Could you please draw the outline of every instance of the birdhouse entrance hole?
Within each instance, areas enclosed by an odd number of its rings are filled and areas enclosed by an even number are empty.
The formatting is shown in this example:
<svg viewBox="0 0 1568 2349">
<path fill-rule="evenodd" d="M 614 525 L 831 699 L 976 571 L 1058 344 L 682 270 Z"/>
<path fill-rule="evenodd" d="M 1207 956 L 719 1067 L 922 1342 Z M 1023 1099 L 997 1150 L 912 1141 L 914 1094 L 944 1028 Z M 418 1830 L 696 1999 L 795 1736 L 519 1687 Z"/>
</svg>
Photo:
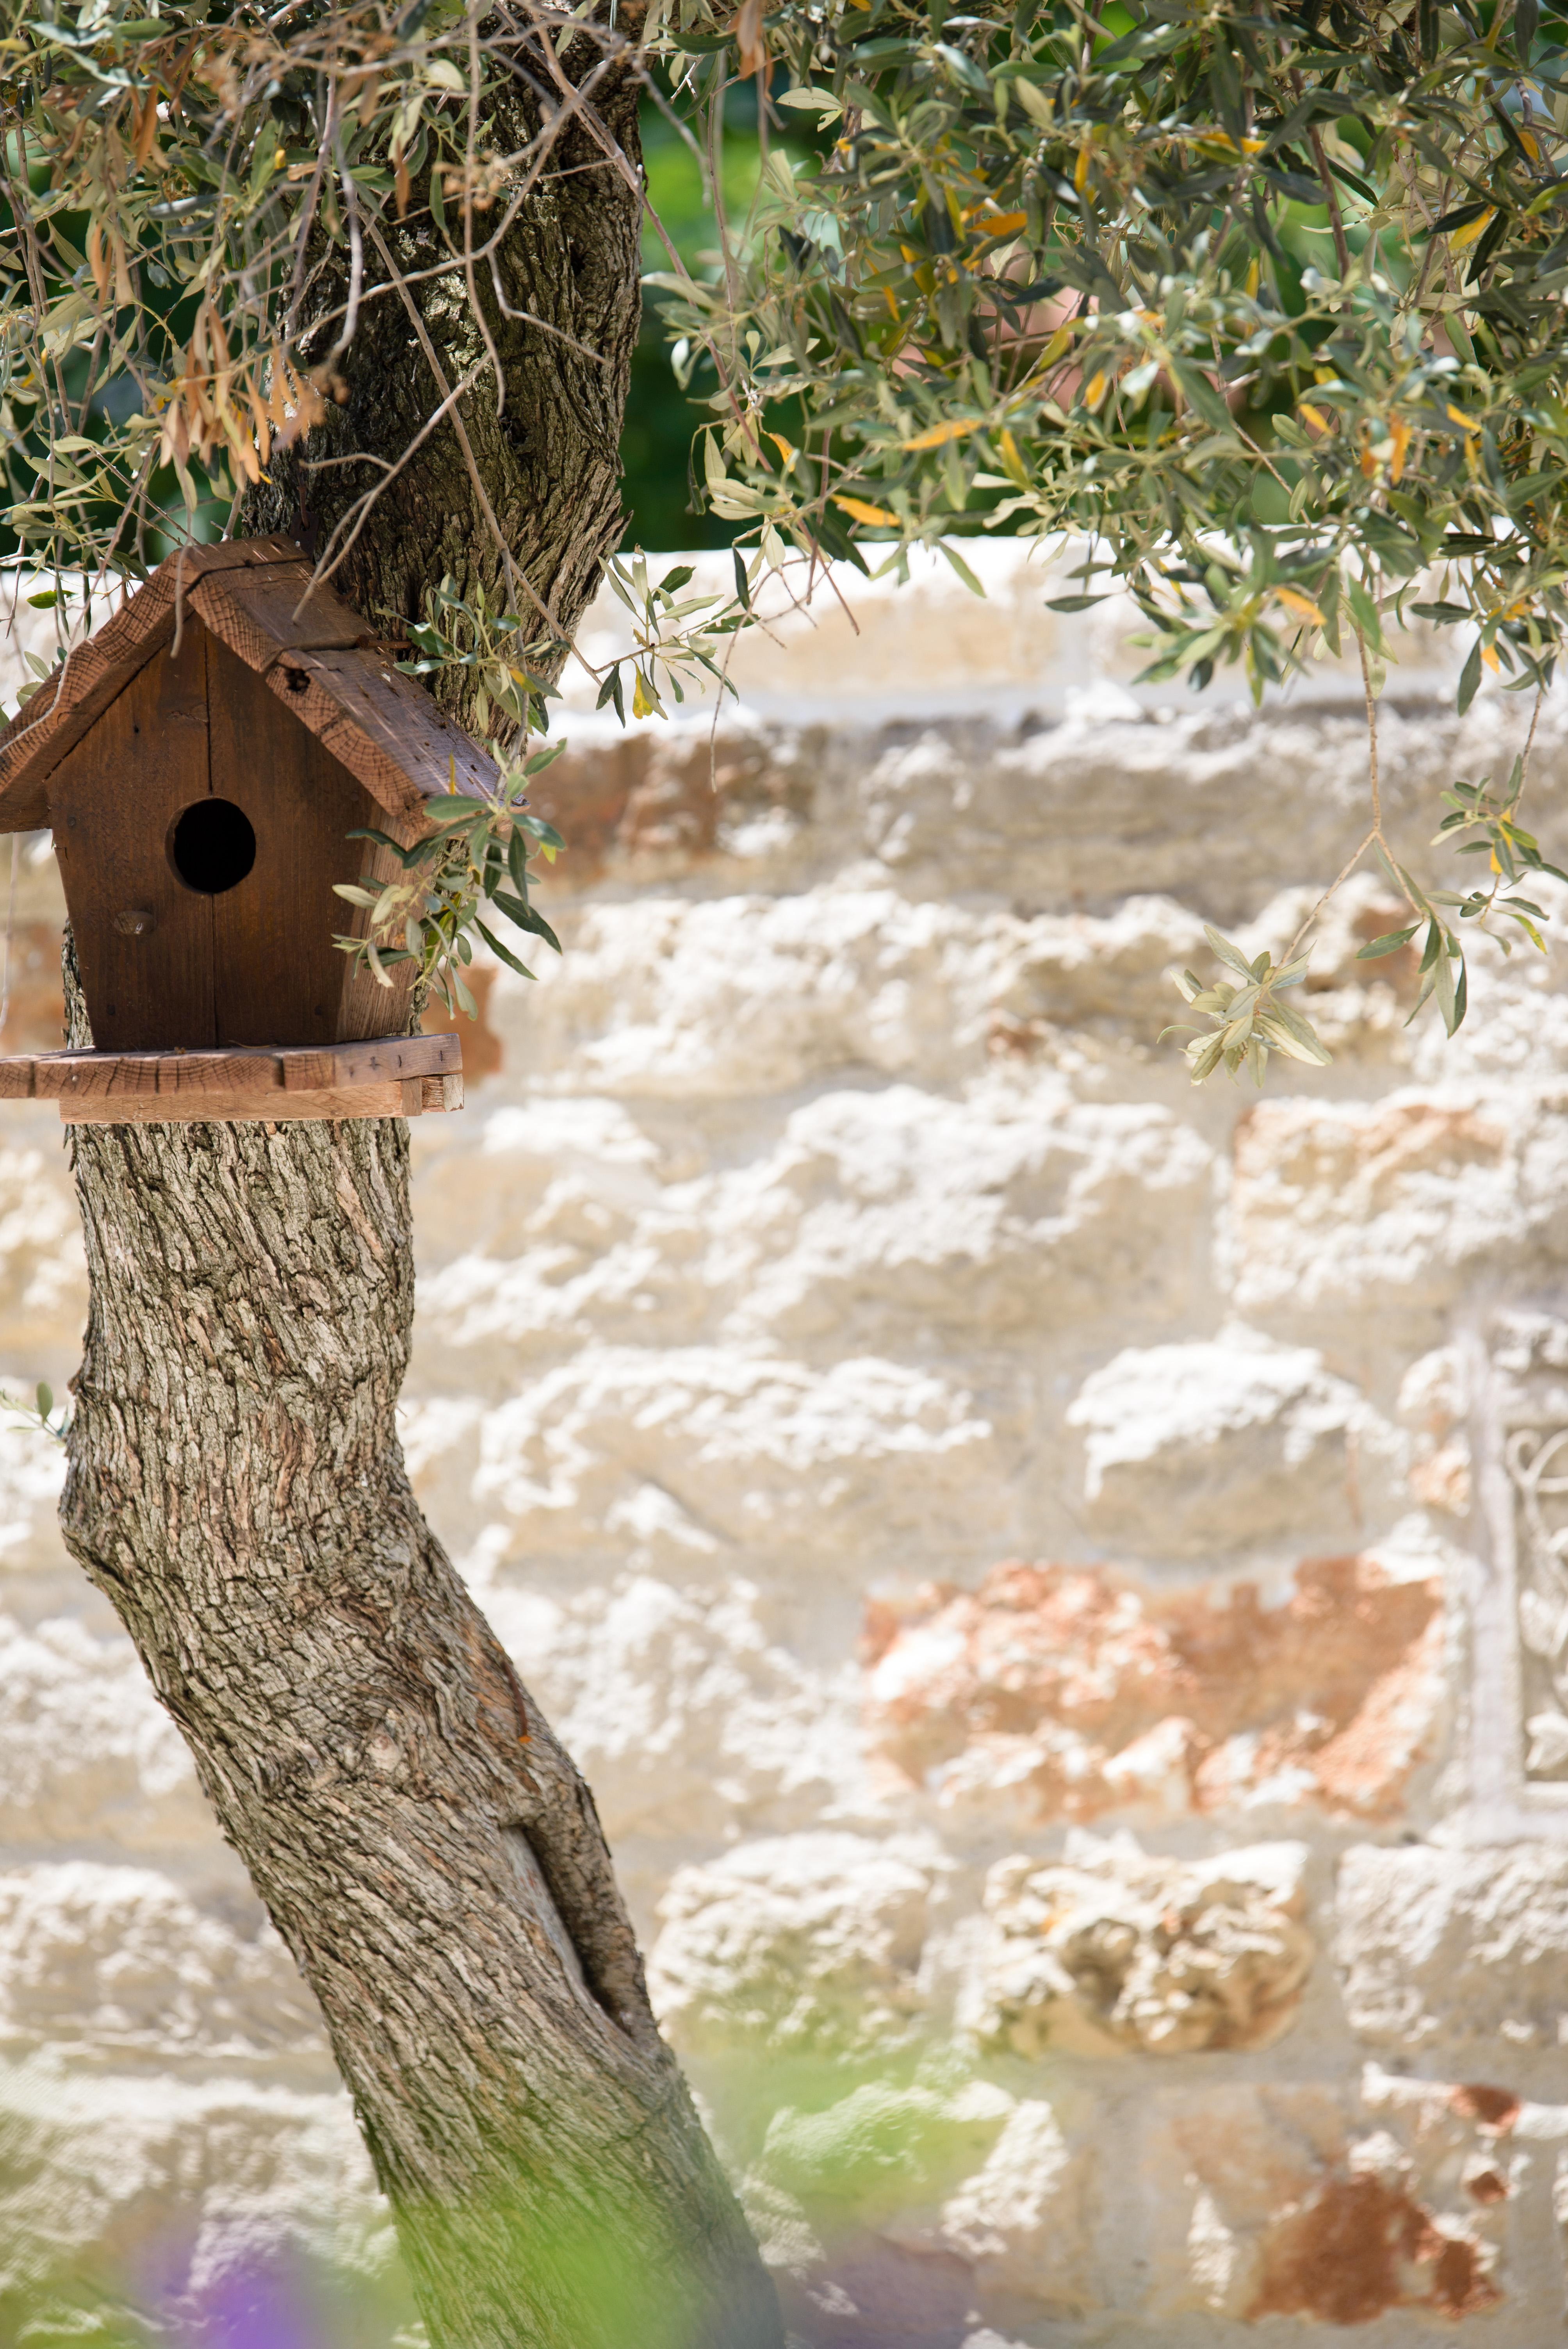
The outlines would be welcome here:
<svg viewBox="0 0 1568 2349">
<path fill-rule="evenodd" d="M 242 809 L 223 798 L 208 797 L 191 803 L 176 820 L 170 835 L 170 858 L 181 880 L 192 891 L 217 896 L 234 887 L 251 873 L 256 859 L 256 839 L 253 828 Z"/>
</svg>

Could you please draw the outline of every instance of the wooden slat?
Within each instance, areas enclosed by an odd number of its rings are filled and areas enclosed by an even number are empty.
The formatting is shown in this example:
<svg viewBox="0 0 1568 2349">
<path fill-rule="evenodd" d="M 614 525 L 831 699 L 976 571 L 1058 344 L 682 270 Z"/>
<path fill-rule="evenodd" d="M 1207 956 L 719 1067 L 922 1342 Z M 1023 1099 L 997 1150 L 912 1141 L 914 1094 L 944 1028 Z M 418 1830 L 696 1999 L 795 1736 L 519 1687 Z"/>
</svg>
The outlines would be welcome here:
<svg viewBox="0 0 1568 2349">
<path fill-rule="evenodd" d="M 284 1079 L 278 1055 L 267 1052 L 109 1053 L 94 1051 L 41 1054 L 34 1057 L 34 1092 L 37 1097 L 78 1099 L 116 1097 L 175 1098 L 213 1092 L 283 1092 Z"/>
<path fill-rule="evenodd" d="M 72 651 L 59 684 L 46 687 L 0 736 L 0 830 L 37 829 L 47 823 L 46 781 L 150 658 L 171 640 L 179 594 L 241 662 L 260 675 L 390 816 L 416 813 L 424 799 L 447 792 L 454 771 L 461 792 L 484 795 L 497 781 L 494 762 L 439 710 L 428 692 L 365 643 L 366 625 L 329 587 L 316 590 L 294 616 L 309 582 L 310 564 L 292 540 L 278 536 L 192 547 L 169 558 L 93 636 Z"/>
<path fill-rule="evenodd" d="M 438 1077 L 449 1071 L 461 1071 L 460 1040 L 452 1034 L 421 1034 L 344 1042 L 318 1052 L 288 1052 L 281 1055 L 284 1085 L 290 1090 L 389 1081 L 393 1079 Z"/>
<path fill-rule="evenodd" d="M 312 670 L 320 655 L 302 653 L 285 656 L 265 672 L 265 685 L 289 712 L 356 778 L 375 802 L 374 823 L 409 846 L 424 827 L 424 795 L 397 761 L 348 721 L 341 706 Z"/>
<path fill-rule="evenodd" d="M 464 1107 L 464 1080 L 461 1071 L 436 1076 L 427 1076 L 422 1081 L 424 1110 L 428 1112 L 457 1112 Z"/>
<path fill-rule="evenodd" d="M 363 787 L 252 669 L 223 646 L 213 645 L 211 671 L 211 771 L 213 793 L 242 808 L 257 836 L 254 866 L 242 883 L 212 899 L 216 1038 L 222 1043 L 269 1044 L 279 1039 L 327 1045 L 342 1037 L 347 998 L 355 1022 L 383 1032 L 405 1021 L 414 978 L 413 965 L 394 967 L 395 987 L 372 1006 L 356 987 L 349 960 L 333 943 L 335 933 L 355 931 L 356 909 L 334 894 L 334 884 L 356 881 L 366 863 L 366 844 L 348 837 L 354 830 L 386 820 Z"/>
<path fill-rule="evenodd" d="M 275 692 L 309 705 L 305 720 L 388 810 L 416 808 L 423 799 L 448 794 L 454 770 L 459 792 L 470 796 L 488 796 L 499 780 L 495 762 L 442 713 L 429 694 L 382 655 L 368 650 L 308 651 L 276 665 L 268 677 Z M 307 690 L 302 695 L 286 672 L 300 669 L 325 697 L 333 713 L 324 723 L 317 718 L 322 707 Z"/>
<path fill-rule="evenodd" d="M 262 673 L 285 650 L 354 647 L 367 636 L 366 623 L 329 588 L 317 589 L 297 611 L 309 588 L 312 565 L 294 549 L 293 561 L 266 567 L 210 574 L 200 581 L 192 595 L 193 605 L 212 632 L 251 668 Z"/>
<path fill-rule="evenodd" d="M 49 823 L 46 788 L 47 777 L 147 661 L 173 637 L 178 595 L 189 595 L 201 579 L 215 572 L 299 560 L 299 548 L 287 538 L 273 537 L 189 547 L 168 558 L 95 634 L 70 652 L 61 678 L 44 685 L 0 733 L 0 832 L 41 829 Z"/>
<path fill-rule="evenodd" d="M 165 849 L 170 828 L 186 807 L 208 794 L 207 632 L 188 614 L 179 653 L 157 652 L 48 779 L 47 812 L 76 936 L 95 1045 L 108 1050 L 216 1045 L 212 976 L 212 899 L 183 886 Z M 151 916 L 137 932 L 115 917 L 132 913 Z"/>
<path fill-rule="evenodd" d="M 60 1114 L 65 1123 L 277 1123 L 306 1120 L 336 1121 L 418 1114 L 418 1107 L 406 1101 L 403 1082 L 290 1093 L 221 1092 L 177 1096 L 95 1095 L 60 1099 Z"/>
<path fill-rule="evenodd" d="M 362 1043 L 242 1048 L 222 1050 L 117 1052 L 69 1050 L 0 1059 L 0 1098 L 139 1099 L 190 1099 L 205 1093 L 335 1092 L 408 1082 L 460 1082 L 460 1055 L 456 1036 L 441 1033 L 373 1039 Z"/>
</svg>

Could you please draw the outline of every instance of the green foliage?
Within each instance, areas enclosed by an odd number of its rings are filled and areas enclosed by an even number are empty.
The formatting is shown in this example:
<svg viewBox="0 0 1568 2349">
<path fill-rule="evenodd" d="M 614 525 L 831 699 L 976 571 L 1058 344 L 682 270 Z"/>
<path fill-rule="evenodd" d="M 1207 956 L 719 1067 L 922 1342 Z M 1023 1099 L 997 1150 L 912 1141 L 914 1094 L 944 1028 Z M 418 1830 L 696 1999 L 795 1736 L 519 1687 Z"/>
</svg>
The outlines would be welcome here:
<svg viewBox="0 0 1568 2349">
<path fill-rule="evenodd" d="M 555 688 L 535 673 L 557 648 L 547 636 L 526 642 L 518 615 L 491 607 L 482 583 L 476 586 L 471 602 L 464 599 L 449 574 L 426 598 L 427 621 L 408 626 L 407 636 L 421 657 L 396 664 L 403 672 L 421 677 L 435 671 L 467 670 L 474 675 L 474 722 L 482 731 L 495 716 L 511 733 L 525 734 L 533 729 L 548 730 L 547 700 L 560 698 Z"/>
<path fill-rule="evenodd" d="M 691 443 L 702 419 L 690 397 L 690 352 L 683 349 L 676 370 L 658 308 L 650 304 L 634 356 L 621 446 L 628 527 L 625 543 L 651 548 L 723 547 L 733 542 L 737 527 L 706 507 L 691 459 Z M 717 224 L 703 155 L 662 109 L 668 97 L 661 78 L 657 101 L 650 91 L 641 109 L 641 136 L 650 219 L 643 238 L 644 267 L 661 270 L 666 255 L 651 222 L 655 216 L 688 270 L 698 278 L 714 278 L 722 269 Z M 762 160 L 754 105 L 743 104 L 750 90 L 730 91 L 726 105 L 721 170 L 727 222 L 744 221 L 752 202 Z M 712 381 L 711 365 L 698 357 L 699 381 L 705 389 Z"/>
<path fill-rule="evenodd" d="M 5 1406 L 15 1423 L 37 1430 L 63 1444 L 67 1433 L 72 1414 L 72 1405 L 68 1402 L 62 1405 L 57 1413 L 53 1392 L 46 1382 L 38 1381 L 30 1399 L 7 1398 Z"/>
<path fill-rule="evenodd" d="M 1455 787 L 1477 845 L 1491 845 L 1498 887 L 1425 894 L 1385 839 L 1376 787 L 1376 700 L 1392 634 L 1408 620 L 1467 634 L 1460 709 L 1489 669 L 1507 690 L 1545 688 L 1568 625 L 1568 108 L 1563 21 L 1525 0 L 1418 0 L 1404 13 L 1350 0 L 1119 0 L 913 6 L 905 0 L 655 0 L 636 42 L 605 12 L 509 0 L 265 11 L 250 0 L 164 0 L 147 16 L 121 0 L 5 0 L 0 81 L 9 221 L 0 259 L 0 416 L 14 540 L 40 568 L 138 569 L 164 546 L 172 497 L 195 532 L 326 412 L 364 302 L 390 295 L 385 222 L 412 223 L 470 306 L 511 219 L 552 171 L 553 115 L 519 153 L 495 150 L 486 93 L 529 57 L 548 80 L 567 32 L 645 76 L 661 129 L 649 277 L 700 432 L 692 493 L 738 546 L 734 596 L 715 606 L 624 560 L 613 581 L 636 619 L 635 655 L 598 674 L 602 703 L 648 715 L 722 667 L 727 638 L 751 622 L 764 567 L 810 591 L 825 556 L 902 570 L 913 545 L 937 547 L 978 593 L 962 539 L 987 528 L 1082 543 L 1080 609 L 1120 584 L 1144 613 L 1151 679 L 1240 664 L 1256 697 L 1317 655 L 1355 647 L 1367 682 L 1372 816 L 1362 851 L 1384 855 L 1425 938 L 1427 987 L 1451 1029 L 1464 1014 L 1463 925 L 1497 921 L 1538 943 L 1542 909 L 1513 885 L 1531 866 L 1517 813 L 1524 780 Z M 487 712 L 508 740 L 543 722 L 535 619 L 455 607 L 438 593 L 415 638 L 421 662 L 480 670 Z M 491 831 L 419 857 L 420 902 L 377 898 L 376 924 L 414 921 L 431 975 L 448 972 L 513 812 L 498 807 Z M 1249 970 L 1249 1029 L 1193 1067 L 1253 1066 L 1305 1022 Z M 294 336 L 304 273 L 327 255 L 344 284 L 334 348 L 307 367 Z M 1236 1030 L 1223 979 L 1205 1017 Z M 634 170 L 602 123 L 607 169 Z M 483 397 L 483 360 L 453 397 Z"/>
<path fill-rule="evenodd" d="M 1212 1033 L 1199 1036 L 1183 1049 L 1194 1081 L 1201 1081 L 1222 1064 L 1233 1077 L 1245 1064 L 1261 1088 L 1271 1051 L 1309 1064 L 1326 1065 L 1331 1058 L 1305 1019 L 1281 999 L 1284 991 L 1304 982 L 1309 959 L 1302 956 L 1277 965 L 1266 951 L 1249 962 L 1238 947 L 1210 925 L 1204 930 L 1216 958 L 1240 978 L 1240 986 L 1222 980 L 1207 986 L 1188 968 L 1176 984 L 1184 999 L 1211 1023 Z M 1165 1034 L 1187 1032 L 1182 1023 L 1164 1030 Z"/>
<path fill-rule="evenodd" d="M 601 676 L 597 707 L 612 703 L 624 723 L 629 678 L 633 716 L 666 715 L 660 683 L 678 706 L 685 701 L 686 685 L 699 682 L 705 673 L 724 691 L 731 689 L 720 661 L 726 640 L 749 623 L 750 590 L 761 567 L 760 557 L 754 558 L 749 573 L 736 555 L 737 592 L 733 601 L 721 595 L 683 596 L 680 593 L 695 576 L 691 565 L 676 565 L 655 583 L 641 548 L 629 557 L 616 556 L 605 567 L 606 583 L 631 616 L 634 653 L 611 664 Z"/>
<path fill-rule="evenodd" d="M 1435 892 L 1437 902 L 1456 906 L 1464 919 L 1482 919 L 1494 909 L 1516 925 L 1538 949 L 1544 950 L 1536 924 L 1544 918 L 1541 907 L 1517 893 L 1516 885 L 1525 873 L 1541 873 L 1568 883 L 1568 874 L 1542 857 L 1537 840 L 1516 823 L 1516 812 L 1523 789 L 1525 761 L 1522 754 L 1515 759 L 1506 787 L 1497 793 L 1487 784 L 1459 781 L 1440 796 L 1451 810 L 1439 825 L 1434 843 L 1458 843 L 1459 855 L 1486 854 L 1492 877 L 1489 886 L 1475 888 L 1461 897 Z M 1460 840 L 1460 834 L 1478 832 L 1479 839 Z M 1506 951 L 1509 942 L 1505 931 L 1499 937 Z"/>
<path fill-rule="evenodd" d="M 533 978 L 514 949 L 487 925 L 480 911 L 487 906 L 516 929 L 562 951 L 552 927 L 531 902 L 532 864 L 537 852 L 552 864 L 565 843 L 554 827 L 528 812 L 526 787 L 565 747 L 556 744 L 516 763 L 503 763 L 494 795 L 480 799 L 458 792 L 454 770 L 451 795 L 427 803 L 425 834 L 407 848 L 379 828 L 358 829 L 348 836 L 370 842 L 399 868 L 390 881 L 367 872 L 357 883 L 335 885 L 335 893 L 369 916 L 364 936 L 337 936 L 335 945 L 389 989 L 391 967 L 413 960 L 423 982 L 439 991 L 449 1009 L 478 1018 L 477 1005 L 460 973 L 472 961 L 474 935 L 521 977 Z"/>
<path fill-rule="evenodd" d="M 771 152 L 726 286 L 659 279 L 678 329 L 716 355 L 709 493 L 807 551 L 874 530 L 904 546 L 978 526 L 1088 538 L 1105 571 L 1132 585 L 1155 632 L 1160 676 L 1241 659 L 1257 689 L 1351 629 L 1377 653 L 1437 564 L 1442 589 L 1419 607 L 1437 626 L 1473 624 L 1480 659 L 1527 688 L 1550 678 L 1568 611 L 1568 370 L 1562 309 L 1568 275 L 1568 181 L 1560 177 L 1568 108 L 1555 26 L 1423 1 L 1412 16 L 1336 3 L 1187 9 L 1161 0 L 1093 15 L 1072 0 L 1023 9 L 977 4 L 958 18 L 887 0 L 824 10 L 804 0 L 770 12 L 758 44 L 793 83 L 779 98 L 839 133 L 819 169 Z M 727 70 L 723 16 L 706 0 L 665 0 L 657 38 L 700 111 Z M 754 419 L 784 401 L 799 415 L 797 459 Z"/>
</svg>

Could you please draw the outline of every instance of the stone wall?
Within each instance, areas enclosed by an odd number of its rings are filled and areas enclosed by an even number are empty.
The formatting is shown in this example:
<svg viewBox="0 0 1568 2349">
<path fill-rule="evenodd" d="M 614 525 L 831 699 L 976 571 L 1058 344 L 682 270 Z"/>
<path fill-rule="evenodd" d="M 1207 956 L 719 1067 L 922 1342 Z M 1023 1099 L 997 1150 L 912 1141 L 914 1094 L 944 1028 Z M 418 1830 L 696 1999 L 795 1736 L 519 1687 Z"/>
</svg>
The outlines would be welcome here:
<svg viewBox="0 0 1568 2349">
<path fill-rule="evenodd" d="M 658 2000 L 779 2276 L 794 2333 L 815 2349 L 1243 2344 L 1267 2316 L 1402 2345 L 1445 2323 L 1482 2349 L 1539 2349 L 1568 2308 L 1568 930 L 1545 958 L 1478 948 L 1466 1030 L 1404 1029 L 1415 972 L 1355 953 L 1395 918 L 1385 884 L 1357 878 L 1326 919 L 1310 1006 L 1335 1064 L 1194 1092 L 1161 1030 L 1208 919 L 1282 946 L 1361 823 L 1364 758 L 1351 682 L 1333 675 L 1278 705 L 1134 689 L 1119 611 L 1057 620 L 1038 575 L 997 550 L 984 606 L 927 574 L 904 598 L 859 593 L 860 638 L 829 610 L 738 655 L 738 709 L 611 737 L 581 715 L 550 790 L 573 848 L 552 896 L 568 954 L 536 984 L 488 972 L 467 1112 L 415 1126 L 422 1292 L 404 1437 L 430 1516 L 592 1780 L 650 1949 Z M 0 2343 L 80 2338 L 93 2311 L 204 2310 L 211 2337 L 381 2345 L 412 2336 L 388 2233 L 304 1990 L 205 1816 L 178 1740 L 54 1530 L 58 1449 L 14 1426 L 0 1449 Z M 57 1123 L 10 1104 L 0 1134 L 0 1371 L 64 1386 L 83 1319 L 82 1268 Z M 1503 755 L 1526 714 L 1490 688 L 1461 724 L 1419 646 L 1385 700 L 1387 790 L 1400 843 L 1424 857 L 1437 788 Z M 21 856 L 5 1049 L 46 1039 L 57 905 L 46 846 Z M 1537 816 L 1563 853 L 1568 710 L 1542 715 Z"/>
</svg>

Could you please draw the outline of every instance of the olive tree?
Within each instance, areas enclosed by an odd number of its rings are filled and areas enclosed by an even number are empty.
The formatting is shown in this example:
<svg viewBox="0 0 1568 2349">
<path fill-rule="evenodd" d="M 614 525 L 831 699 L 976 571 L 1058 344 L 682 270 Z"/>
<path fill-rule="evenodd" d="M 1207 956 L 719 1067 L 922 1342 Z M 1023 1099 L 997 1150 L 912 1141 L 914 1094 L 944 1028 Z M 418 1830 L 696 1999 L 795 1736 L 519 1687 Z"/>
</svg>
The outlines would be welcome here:
<svg viewBox="0 0 1568 2349">
<path fill-rule="evenodd" d="M 368 960 L 407 958 L 461 1006 L 475 936 L 511 963 L 550 929 L 529 895 L 529 856 L 555 843 L 524 802 L 581 615 L 605 575 L 632 612 L 634 650 L 595 672 L 599 702 L 645 717 L 715 678 L 771 578 L 794 596 L 936 547 L 971 585 L 965 539 L 994 529 L 1076 549 L 1071 611 L 1129 591 L 1144 615 L 1151 678 L 1242 663 L 1259 697 L 1324 651 L 1358 662 L 1368 719 L 1366 836 L 1408 915 L 1369 955 L 1419 940 L 1424 989 L 1451 1032 L 1464 1016 L 1466 935 L 1540 945 L 1525 771 L 1454 780 L 1439 833 L 1480 865 L 1417 864 L 1384 828 L 1376 721 L 1387 659 L 1407 617 L 1461 632 L 1460 707 L 1486 675 L 1540 703 L 1568 613 L 1568 189 L 1561 26 L 1532 1 L 1144 0 L 913 7 L 903 0 L 582 0 L 316 1 L 10 0 L 0 54 L 6 213 L 0 262 L 6 523 L 44 602 L 85 577 L 91 616 L 185 533 L 284 529 L 502 763 L 496 801 L 444 807 L 371 908 Z M 406 1130 L 375 1123 L 88 1128 L 75 1143 L 93 1303 L 69 1434 L 67 1539 L 125 1620 L 230 1837 L 319 1999 L 438 2346 L 775 2344 L 772 2292 L 655 2023 L 591 1797 L 417 1511 L 393 1430 L 412 1302 Z M 636 133 L 642 106 L 670 114 L 701 159 L 715 217 L 711 266 L 666 254 L 651 281 L 692 406 L 692 490 L 736 532 L 733 590 L 693 599 L 689 574 L 621 554 L 617 457 L 649 207 Z M 1185 974 L 1193 1077 L 1327 1056 L 1288 995 L 1310 957 L 1311 924 L 1278 963 L 1210 934 L 1222 976 Z M 755 107 L 760 165 L 745 217 L 726 213 L 722 144 L 737 84 Z"/>
</svg>

